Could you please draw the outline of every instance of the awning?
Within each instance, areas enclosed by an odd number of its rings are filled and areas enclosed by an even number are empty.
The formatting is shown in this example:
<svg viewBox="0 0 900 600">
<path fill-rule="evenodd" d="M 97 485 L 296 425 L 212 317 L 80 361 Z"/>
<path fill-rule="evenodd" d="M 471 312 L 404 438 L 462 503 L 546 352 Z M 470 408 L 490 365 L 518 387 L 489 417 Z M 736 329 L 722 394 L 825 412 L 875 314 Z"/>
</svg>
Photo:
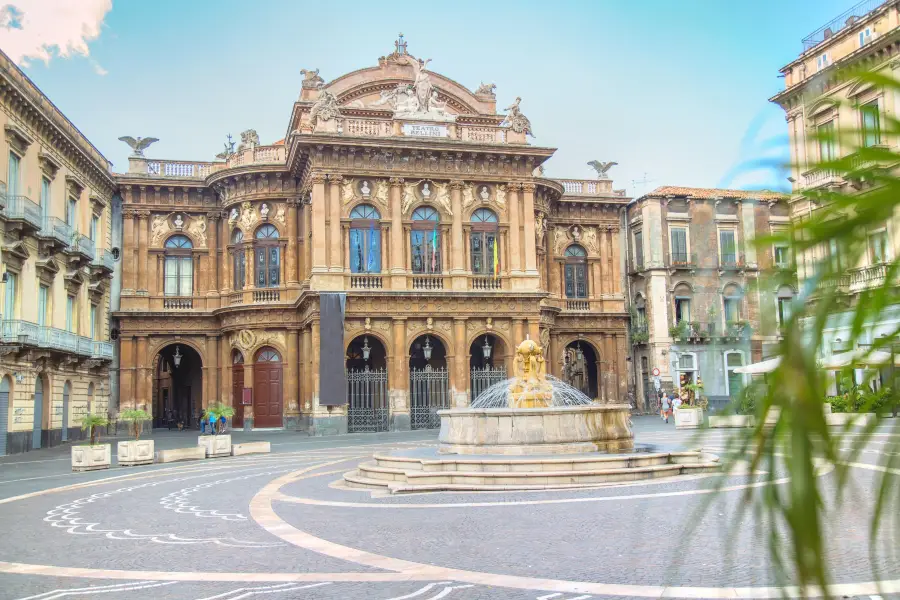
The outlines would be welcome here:
<svg viewBox="0 0 900 600">
<path fill-rule="evenodd" d="M 829 370 L 841 369 L 853 366 L 858 368 L 871 367 L 878 367 L 890 365 L 891 361 L 891 353 L 883 350 L 876 350 L 872 351 L 866 348 L 858 348 L 854 350 L 837 354 L 824 358 L 821 362 L 822 368 Z M 895 357 L 895 365 L 900 367 L 900 354 Z"/>
<path fill-rule="evenodd" d="M 781 357 L 777 356 L 763 361 L 736 368 L 735 367 L 734 372 L 744 374 L 764 374 L 773 372 L 781 363 Z"/>
</svg>

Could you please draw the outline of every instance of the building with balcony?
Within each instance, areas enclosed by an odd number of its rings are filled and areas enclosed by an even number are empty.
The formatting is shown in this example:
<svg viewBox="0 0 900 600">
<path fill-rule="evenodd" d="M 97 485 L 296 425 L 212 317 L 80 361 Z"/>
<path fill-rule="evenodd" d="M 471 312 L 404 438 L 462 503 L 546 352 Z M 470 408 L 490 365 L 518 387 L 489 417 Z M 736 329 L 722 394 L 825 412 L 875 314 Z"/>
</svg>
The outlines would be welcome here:
<svg viewBox="0 0 900 600">
<path fill-rule="evenodd" d="M 0 160 L 5 164 L 0 185 L 0 225 L 4 230 L 0 250 L 3 298 L 0 326 L 0 454 L 19 452 L 81 438 L 80 417 L 87 412 L 107 414 L 110 395 L 109 366 L 114 351 L 109 336 L 111 276 L 114 266 L 110 248 L 111 214 L 110 206 L 114 185 L 108 161 L 6 56 L 0 51 Z"/>
<path fill-rule="evenodd" d="M 897 152 L 897 141 L 887 134 L 882 124 L 898 118 L 895 90 L 861 81 L 853 75 L 853 70 L 864 69 L 895 80 L 900 76 L 900 0 L 865 0 L 803 39 L 803 53 L 781 69 L 785 82 L 785 89 L 769 99 L 786 110 L 792 167 L 791 220 L 802 222 L 827 205 L 828 199 L 819 191 L 832 190 L 851 195 L 870 193 L 873 189 L 872 178 L 857 176 L 856 171 L 870 165 L 860 158 L 860 151 L 869 148 L 882 148 Z M 797 257 L 797 273 L 801 283 L 817 275 L 819 265 L 828 264 L 836 270 L 819 287 L 831 287 L 844 296 L 847 306 L 854 306 L 862 291 L 883 285 L 888 263 L 894 260 L 900 247 L 900 221 L 896 215 L 865 231 L 865 250 L 852 265 L 835 242 L 811 249 Z M 884 309 L 881 321 L 866 324 L 860 338 L 851 335 L 852 311 L 839 312 L 832 315 L 826 327 L 823 343 L 823 363 L 830 363 L 830 355 L 857 350 L 854 346 L 869 344 L 882 335 L 891 335 L 900 319 L 900 305 Z M 829 161 L 848 164 L 846 169 L 820 164 Z"/>
<path fill-rule="evenodd" d="M 767 275 L 776 269 L 792 270 L 787 247 L 757 248 L 754 239 L 780 232 L 789 226 L 788 196 L 770 192 L 672 187 L 661 187 L 631 203 L 627 212 L 628 244 L 628 282 L 632 322 L 631 328 L 632 360 L 638 406 L 650 408 L 656 403 L 654 368 L 659 370 L 660 389 L 668 392 L 683 381 L 696 383 L 700 378 L 712 409 L 723 406 L 747 383 L 734 369 L 768 357 L 777 341 L 779 324 L 789 313 L 791 300 L 797 291 L 795 284 L 773 284 Z"/>
<path fill-rule="evenodd" d="M 121 331 L 121 398 L 153 410 L 155 418 L 193 422 L 207 403 L 221 399 L 236 406 L 235 426 L 300 428 L 315 434 L 435 427 L 438 409 L 467 404 L 481 389 L 511 374 L 514 347 L 529 336 L 546 347 L 550 371 L 603 401 L 624 399 L 627 389 L 627 315 L 623 293 L 622 212 L 629 199 L 607 179 L 555 180 L 542 176 L 542 166 L 555 151 L 527 143 L 531 127 L 519 100 L 499 114 L 492 85 L 472 91 L 408 54 L 402 38 L 378 64 L 326 81 L 308 71 L 298 99 L 291 108 L 284 140 L 263 146 L 252 129 L 214 161 L 198 162 L 132 157 L 128 172 L 115 175 L 123 198 L 123 289 L 117 318 Z"/>
</svg>

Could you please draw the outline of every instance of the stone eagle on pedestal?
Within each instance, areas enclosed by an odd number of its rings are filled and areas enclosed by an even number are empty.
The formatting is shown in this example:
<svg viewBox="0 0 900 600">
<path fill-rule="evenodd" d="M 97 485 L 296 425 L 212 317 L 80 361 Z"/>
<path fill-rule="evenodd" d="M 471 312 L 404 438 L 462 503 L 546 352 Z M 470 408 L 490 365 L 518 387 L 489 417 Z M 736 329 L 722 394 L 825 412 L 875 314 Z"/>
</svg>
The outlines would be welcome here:
<svg viewBox="0 0 900 600">
<path fill-rule="evenodd" d="M 151 137 L 143 138 L 142 137 L 134 138 L 130 136 L 123 136 L 118 138 L 118 140 L 126 143 L 132 148 L 133 152 L 132 157 L 144 157 L 143 151 L 151 145 L 159 140 L 156 138 Z"/>
<path fill-rule="evenodd" d="M 592 160 L 587 163 L 587 165 L 592 167 L 597 172 L 598 178 L 603 179 L 610 179 L 607 173 L 609 169 L 618 164 L 619 163 L 611 161 L 607 162 L 601 162 L 596 160 Z"/>
</svg>

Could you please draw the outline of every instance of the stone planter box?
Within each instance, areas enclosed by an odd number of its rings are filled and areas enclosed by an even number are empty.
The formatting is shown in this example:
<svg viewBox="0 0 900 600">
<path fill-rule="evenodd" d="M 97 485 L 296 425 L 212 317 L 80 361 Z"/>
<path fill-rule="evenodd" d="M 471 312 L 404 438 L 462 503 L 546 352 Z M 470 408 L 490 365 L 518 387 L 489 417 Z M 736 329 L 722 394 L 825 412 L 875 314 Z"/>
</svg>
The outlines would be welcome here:
<svg viewBox="0 0 900 600">
<path fill-rule="evenodd" d="M 192 460 L 201 460 L 206 458 L 206 448 L 202 446 L 194 446 L 196 447 L 181 448 L 156 451 L 156 462 L 161 463 L 165 463 Z"/>
<path fill-rule="evenodd" d="M 755 424 L 755 418 L 751 415 L 727 415 L 723 416 L 709 416 L 709 428 L 744 428 L 753 427 Z"/>
<path fill-rule="evenodd" d="M 198 446 L 205 448 L 207 458 L 216 457 L 230 456 L 232 451 L 231 434 L 223 434 L 221 435 L 207 435 L 198 437 Z"/>
<path fill-rule="evenodd" d="M 154 462 L 154 440 L 131 440 L 129 441 L 119 441 L 117 447 L 117 461 L 119 465 L 127 466 L 131 466 L 151 464 Z"/>
<path fill-rule="evenodd" d="M 108 469 L 111 464 L 111 444 L 98 444 L 96 445 L 81 445 L 73 446 L 71 450 L 72 471 L 87 471 L 103 469 Z"/>
<path fill-rule="evenodd" d="M 875 413 L 833 413 L 831 414 L 826 414 L 826 424 L 833 426 L 843 426 L 848 424 L 852 424 L 856 426 L 866 426 L 878 417 Z"/>
<path fill-rule="evenodd" d="M 270 453 L 270 442 L 264 441 L 259 441 L 255 442 L 249 442 L 234 444 L 232 446 L 232 456 L 236 456 L 261 453 Z"/>
<path fill-rule="evenodd" d="M 694 429 L 703 427 L 704 421 L 704 414 L 702 408 L 692 408 L 681 408 L 674 411 L 676 429 Z"/>
</svg>

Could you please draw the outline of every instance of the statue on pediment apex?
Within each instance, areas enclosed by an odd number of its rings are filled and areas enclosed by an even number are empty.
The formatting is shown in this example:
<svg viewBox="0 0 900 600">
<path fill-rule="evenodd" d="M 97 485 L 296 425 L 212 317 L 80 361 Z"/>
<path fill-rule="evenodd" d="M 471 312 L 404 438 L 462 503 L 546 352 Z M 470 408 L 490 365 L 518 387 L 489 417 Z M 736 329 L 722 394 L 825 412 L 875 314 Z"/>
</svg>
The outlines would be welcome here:
<svg viewBox="0 0 900 600">
<path fill-rule="evenodd" d="M 494 96 L 495 94 L 494 90 L 498 87 L 494 83 L 486 84 L 483 81 L 475 91 L 475 95 L 487 95 Z"/>
<path fill-rule="evenodd" d="M 508 125 L 515 133 L 525 133 L 534 137 L 530 122 L 521 112 L 519 108 L 521 97 L 517 97 L 514 103 L 505 109 L 508 113 L 505 119 L 501 125 Z"/>
<path fill-rule="evenodd" d="M 302 89 L 316 89 L 321 88 L 324 84 L 324 79 L 319 76 L 319 69 L 317 68 L 314 70 L 301 69 L 300 73 L 304 76 L 302 83 Z"/>
<path fill-rule="evenodd" d="M 325 122 L 340 117 L 341 115 L 338 105 L 338 100 L 332 93 L 327 90 L 322 90 L 318 98 L 310 110 L 310 123 L 314 129 L 319 120 Z"/>
</svg>

